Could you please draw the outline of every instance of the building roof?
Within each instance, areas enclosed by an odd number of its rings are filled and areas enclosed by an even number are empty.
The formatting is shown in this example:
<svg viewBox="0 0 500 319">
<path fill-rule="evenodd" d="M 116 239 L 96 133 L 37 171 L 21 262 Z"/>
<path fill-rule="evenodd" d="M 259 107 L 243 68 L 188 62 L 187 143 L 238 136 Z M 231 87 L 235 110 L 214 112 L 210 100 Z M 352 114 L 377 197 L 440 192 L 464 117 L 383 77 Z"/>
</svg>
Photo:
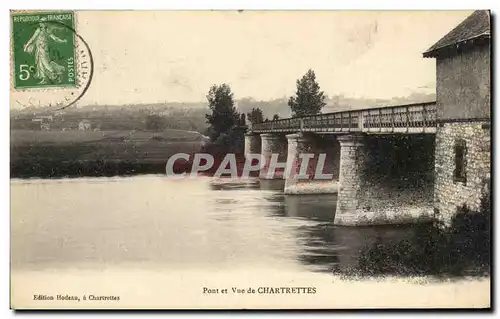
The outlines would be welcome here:
<svg viewBox="0 0 500 319">
<path fill-rule="evenodd" d="M 445 51 L 449 52 L 454 51 L 466 44 L 474 42 L 478 40 L 482 41 L 490 39 L 491 27 L 491 18 L 489 10 L 477 10 L 469 16 L 456 27 L 443 37 L 436 43 L 423 53 L 423 57 L 436 57 Z"/>
</svg>

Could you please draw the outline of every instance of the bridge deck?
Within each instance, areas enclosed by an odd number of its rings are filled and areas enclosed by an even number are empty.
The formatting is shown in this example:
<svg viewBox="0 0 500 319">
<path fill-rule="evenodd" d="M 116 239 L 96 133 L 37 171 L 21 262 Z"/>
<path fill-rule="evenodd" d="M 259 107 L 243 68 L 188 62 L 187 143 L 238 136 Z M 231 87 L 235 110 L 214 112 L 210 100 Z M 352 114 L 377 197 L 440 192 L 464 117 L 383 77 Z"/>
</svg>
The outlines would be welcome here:
<svg viewBox="0 0 500 319">
<path fill-rule="evenodd" d="M 292 133 L 301 131 L 306 132 L 331 133 L 365 132 L 366 133 L 435 133 L 436 127 L 436 102 L 423 103 L 356 110 L 345 111 L 301 117 L 283 119 L 272 121 L 253 124 L 250 131 L 255 133 L 286 132 Z"/>
</svg>

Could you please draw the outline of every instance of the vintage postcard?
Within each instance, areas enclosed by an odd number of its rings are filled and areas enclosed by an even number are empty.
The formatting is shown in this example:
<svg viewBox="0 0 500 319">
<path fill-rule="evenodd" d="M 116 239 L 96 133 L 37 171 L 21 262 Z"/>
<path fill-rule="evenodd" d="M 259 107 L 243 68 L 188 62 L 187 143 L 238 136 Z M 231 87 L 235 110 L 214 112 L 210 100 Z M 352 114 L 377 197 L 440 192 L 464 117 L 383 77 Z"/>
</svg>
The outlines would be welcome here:
<svg viewBox="0 0 500 319">
<path fill-rule="evenodd" d="M 491 15 L 491 11 L 130 11 L 16 10 L 10 12 L 10 184 L 11 188 L 10 243 L 11 309 L 298 309 L 491 308 L 491 289 Z"/>
</svg>

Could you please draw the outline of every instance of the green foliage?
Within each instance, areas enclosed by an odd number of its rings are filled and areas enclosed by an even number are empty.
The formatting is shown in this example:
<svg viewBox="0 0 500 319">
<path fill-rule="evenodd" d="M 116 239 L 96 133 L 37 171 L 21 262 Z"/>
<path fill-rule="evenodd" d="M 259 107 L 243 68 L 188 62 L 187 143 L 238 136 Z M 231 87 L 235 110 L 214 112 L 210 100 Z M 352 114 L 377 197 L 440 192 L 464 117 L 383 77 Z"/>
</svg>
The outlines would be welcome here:
<svg viewBox="0 0 500 319">
<path fill-rule="evenodd" d="M 260 123 L 264 121 L 263 113 L 261 109 L 259 108 L 252 108 L 251 112 L 248 113 L 248 119 L 251 124 L 253 124 Z"/>
<path fill-rule="evenodd" d="M 166 123 L 165 118 L 159 115 L 153 114 L 147 116 L 145 126 L 146 126 L 146 130 L 157 131 L 161 131 L 165 129 L 166 127 Z"/>
<path fill-rule="evenodd" d="M 470 275 L 486 275 L 490 274 L 491 224 L 491 206 L 490 197 L 487 192 L 482 199 L 481 208 L 477 211 L 473 211 L 465 206 L 459 207 L 451 222 L 451 226 L 447 227 L 442 221 L 436 220 L 430 223 L 418 223 L 411 237 L 397 242 L 384 242 L 379 238 L 372 244 L 361 249 L 358 265 L 348 269 L 335 269 L 341 274 L 349 276 L 369 276 L 402 275 L 406 276 L 431 275 L 442 277 L 448 277 Z"/>
<path fill-rule="evenodd" d="M 292 111 L 292 116 L 296 117 L 320 113 L 322 108 L 326 105 L 325 100 L 324 92 L 320 91 L 320 87 L 316 80 L 315 72 L 310 68 L 303 77 L 296 82 L 297 88 L 295 97 L 290 97 L 288 103 Z"/>
<path fill-rule="evenodd" d="M 246 124 L 246 117 L 245 113 L 241 113 L 240 115 L 240 119 L 239 124 L 241 126 L 245 126 Z"/>
<path fill-rule="evenodd" d="M 215 156 L 232 152 L 230 153 L 242 154 L 244 147 L 244 135 L 245 129 L 240 127 L 235 126 L 227 131 L 220 134 L 216 140 L 204 145 L 202 151 L 210 153 Z"/>
<path fill-rule="evenodd" d="M 206 95 L 211 113 L 206 114 L 207 123 L 211 126 L 208 131 L 210 135 L 209 136 L 212 141 L 216 141 L 222 133 L 225 133 L 238 123 L 239 119 L 239 115 L 234 106 L 233 95 L 230 88 L 228 84 L 214 85 L 210 88 L 207 97 Z"/>
<path fill-rule="evenodd" d="M 280 118 L 278 114 L 274 114 L 272 119 L 273 121 L 281 119 Z"/>
</svg>

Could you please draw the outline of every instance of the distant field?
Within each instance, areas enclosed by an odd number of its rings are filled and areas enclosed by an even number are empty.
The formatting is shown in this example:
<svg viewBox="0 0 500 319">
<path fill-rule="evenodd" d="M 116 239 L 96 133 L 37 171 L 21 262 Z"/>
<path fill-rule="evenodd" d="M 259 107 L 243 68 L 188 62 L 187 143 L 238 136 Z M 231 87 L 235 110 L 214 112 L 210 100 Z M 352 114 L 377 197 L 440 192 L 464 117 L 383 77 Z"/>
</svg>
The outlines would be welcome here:
<svg viewBox="0 0 500 319">
<path fill-rule="evenodd" d="M 11 131 L 11 146 L 15 146 L 27 144 L 48 143 L 76 143 L 81 142 L 96 141 L 107 137 L 120 135 L 119 131 L 78 131 L 39 131 L 19 130 Z"/>
<path fill-rule="evenodd" d="M 41 131 L 15 130 L 11 132 L 11 164 L 24 163 L 21 165 L 29 165 L 51 161 L 55 163 L 84 162 L 98 161 L 148 163 L 154 162 L 165 163 L 169 157 L 176 153 L 193 153 L 201 150 L 203 143 L 203 137 L 199 132 L 194 132 L 170 129 L 162 132 L 130 131 Z"/>
<path fill-rule="evenodd" d="M 151 140 L 180 141 L 198 141 L 202 140 L 202 135 L 197 132 L 170 129 L 160 132 L 136 131 L 83 131 L 74 130 L 70 131 L 41 131 L 15 130 L 11 131 L 11 146 L 17 146 L 43 144 L 47 143 L 54 144 L 73 144 L 111 140 L 118 141 L 146 141 Z"/>
</svg>

